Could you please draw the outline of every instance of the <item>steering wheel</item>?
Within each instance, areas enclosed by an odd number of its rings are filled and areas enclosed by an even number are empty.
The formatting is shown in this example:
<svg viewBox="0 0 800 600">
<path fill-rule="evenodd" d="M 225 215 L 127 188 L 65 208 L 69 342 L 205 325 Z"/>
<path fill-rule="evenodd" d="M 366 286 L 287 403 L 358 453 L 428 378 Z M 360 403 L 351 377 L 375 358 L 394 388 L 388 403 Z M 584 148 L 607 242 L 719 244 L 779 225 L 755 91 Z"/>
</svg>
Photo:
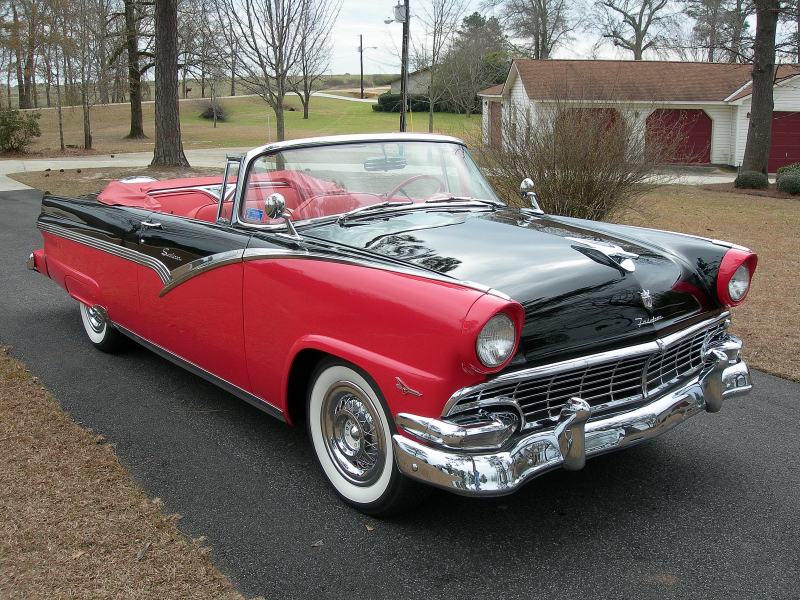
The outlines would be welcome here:
<svg viewBox="0 0 800 600">
<path fill-rule="evenodd" d="M 444 191 L 446 185 L 437 176 L 430 174 L 419 174 L 411 177 L 402 182 L 386 195 L 385 201 L 390 201 L 401 189 L 407 198 L 408 194 L 402 189 L 404 186 L 419 180 L 427 179 L 432 180 L 437 183 L 439 187 L 434 193 L 438 193 Z"/>
</svg>

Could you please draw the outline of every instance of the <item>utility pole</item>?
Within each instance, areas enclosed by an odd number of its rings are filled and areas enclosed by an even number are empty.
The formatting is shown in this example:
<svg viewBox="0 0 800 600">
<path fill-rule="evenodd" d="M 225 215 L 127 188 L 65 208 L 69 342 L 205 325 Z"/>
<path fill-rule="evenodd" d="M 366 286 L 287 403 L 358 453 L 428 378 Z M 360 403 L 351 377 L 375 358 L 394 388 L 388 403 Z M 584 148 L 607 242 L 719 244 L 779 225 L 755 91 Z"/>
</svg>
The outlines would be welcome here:
<svg viewBox="0 0 800 600">
<path fill-rule="evenodd" d="M 364 79 L 363 56 L 364 49 L 363 44 L 363 35 L 359 35 L 360 40 L 360 44 L 358 49 L 360 54 L 360 98 L 364 100 Z"/>
<path fill-rule="evenodd" d="M 363 57 L 363 53 L 365 49 L 377 49 L 377 46 L 367 47 L 365 48 L 363 45 L 363 35 L 359 35 L 360 40 L 360 44 L 358 48 L 358 52 L 360 53 L 360 61 L 361 83 L 361 99 L 364 99 L 364 76 Z"/>
<path fill-rule="evenodd" d="M 406 115 L 408 108 L 408 79 L 409 75 L 408 70 L 409 46 L 409 23 L 410 19 L 409 4 L 409 0 L 405 0 L 404 5 L 403 35 L 402 50 L 402 75 L 403 79 L 402 102 L 400 125 L 400 132 L 406 132 Z"/>
<path fill-rule="evenodd" d="M 409 27 L 410 15 L 409 0 L 403 0 L 404 4 L 399 2 L 394 8 L 394 17 L 383 20 L 387 24 L 394 22 L 402 23 L 403 27 L 402 34 L 401 95 L 400 126 L 400 132 L 406 132 L 406 115 L 408 107 L 408 79 Z"/>
</svg>

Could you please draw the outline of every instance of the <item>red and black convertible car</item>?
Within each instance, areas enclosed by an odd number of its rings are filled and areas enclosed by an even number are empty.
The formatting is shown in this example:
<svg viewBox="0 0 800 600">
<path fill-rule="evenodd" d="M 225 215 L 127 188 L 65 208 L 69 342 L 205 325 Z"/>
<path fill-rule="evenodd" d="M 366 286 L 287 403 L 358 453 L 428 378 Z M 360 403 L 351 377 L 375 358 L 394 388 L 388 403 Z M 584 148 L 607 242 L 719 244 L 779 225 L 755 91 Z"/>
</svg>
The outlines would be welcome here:
<svg viewBox="0 0 800 600">
<path fill-rule="evenodd" d="M 101 193 L 79 198 L 45 195 L 38 223 L 45 247 L 32 253 L 27 266 L 55 280 L 77 301 L 87 336 L 99 350 L 111 351 L 130 338 L 290 424 L 306 422 L 313 448 L 327 478 L 344 501 L 369 514 L 392 514 L 419 502 L 426 484 L 468 495 L 502 495 L 553 468 L 581 469 L 586 458 L 653 438 L 699 412 L 718 412 L 725 399 L 751 390 L 750 373 L 740 357 L 741 341 L 729 333 L 729 308 L 743 302 L 758 258 L 749 250 L 729 243 L 673 233 L 546 215 L 523 185 L 532 207 L 513 211 L 493 191 L 459 140 L 445 136 L 391 134 L 316 138 L 270 144 L 228 159 L 223 177 L 166 181 L 132 178 L 111 184 Z"/>
</svg>

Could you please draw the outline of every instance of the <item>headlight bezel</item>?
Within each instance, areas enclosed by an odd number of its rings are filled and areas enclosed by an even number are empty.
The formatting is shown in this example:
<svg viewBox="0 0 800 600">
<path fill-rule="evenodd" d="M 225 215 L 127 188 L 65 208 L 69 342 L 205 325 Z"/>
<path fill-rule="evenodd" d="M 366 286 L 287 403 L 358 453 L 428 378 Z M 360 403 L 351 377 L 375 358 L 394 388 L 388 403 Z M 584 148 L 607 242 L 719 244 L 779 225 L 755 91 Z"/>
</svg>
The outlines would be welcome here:
<svg viewBox="0 0 800 600">
<path fill-rule="evenodd" d="M 475 346 L 475 352 L 479 363 L 488 369 L 495 369 L 501 367 L 512 358 L 516 347 L 518 334 L 515 322 L 510 316 L 503 312 L 498 312 L 491 317 L 481 329 L 476 339 Z"/>
<path fill-rule="evenodd" d="M 732 307 L 737 306 L 745 300 L 748 294 L 755 269 L 757 265 L 757 255 L 749 250 L 734 247 L 729 250 L 722 259 L 718 273 L 716 290 L 719 302 L 725 307 Z"/>
</svg>

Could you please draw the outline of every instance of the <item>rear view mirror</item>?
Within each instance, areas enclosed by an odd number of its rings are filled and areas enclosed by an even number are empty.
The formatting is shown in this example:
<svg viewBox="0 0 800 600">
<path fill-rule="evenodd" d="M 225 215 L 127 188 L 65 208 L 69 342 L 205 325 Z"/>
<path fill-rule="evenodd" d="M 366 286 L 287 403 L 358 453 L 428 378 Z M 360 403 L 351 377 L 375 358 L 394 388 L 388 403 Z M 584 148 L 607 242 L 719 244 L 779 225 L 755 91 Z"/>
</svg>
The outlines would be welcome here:
<svg viewBox="0 0 800 600">
<path fill-rule="evenodd" d="M 404 156 L 395 156 L 393 157 L 383 156 L 381 157 L 370 157 L 365 159 L 364 164 L 364 169 L 369 172 L 380 171 L 398 170 L 406 168 L 407 163 Z"/>
</svg>

